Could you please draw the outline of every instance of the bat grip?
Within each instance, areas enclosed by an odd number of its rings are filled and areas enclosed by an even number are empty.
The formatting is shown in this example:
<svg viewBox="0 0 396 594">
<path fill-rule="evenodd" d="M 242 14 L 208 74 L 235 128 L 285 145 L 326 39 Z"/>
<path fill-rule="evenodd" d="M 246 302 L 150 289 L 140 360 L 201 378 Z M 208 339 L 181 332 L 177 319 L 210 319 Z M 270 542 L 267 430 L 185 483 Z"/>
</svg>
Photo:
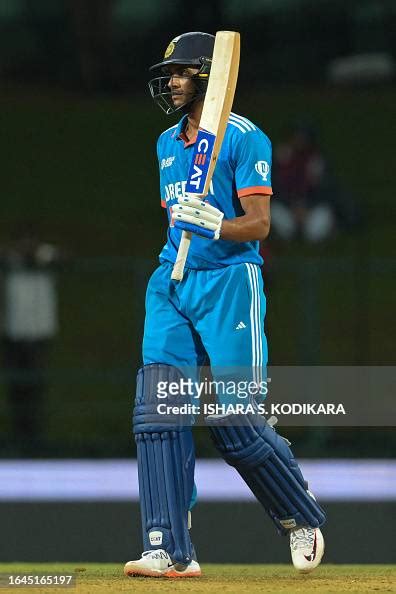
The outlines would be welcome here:
<svg viewBox="0 0 396 594">
<path fill-rule="evenodd" d="M 176 260 L 174 264 L 171 276 L 171 280 L 181 281 L 183 278 L 184 269 L 192 237 L 192 233 L 187 231 L 183 231 L 178 251 Z"/>
</svg>

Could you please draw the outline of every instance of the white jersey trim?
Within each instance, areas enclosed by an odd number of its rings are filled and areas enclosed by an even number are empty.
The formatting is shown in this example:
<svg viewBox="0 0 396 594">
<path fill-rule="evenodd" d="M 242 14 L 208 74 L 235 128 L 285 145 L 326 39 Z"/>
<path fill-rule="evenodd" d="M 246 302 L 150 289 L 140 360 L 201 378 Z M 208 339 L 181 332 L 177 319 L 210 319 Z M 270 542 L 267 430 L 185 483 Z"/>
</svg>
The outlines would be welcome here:
<svg viewBox="0 0 396 594">
<path fill-rule="evenodd" d="M 237 128 L 244 134 L 245 134 L 247 130 L 245 129 L 240 125 L 234 121 L 230 120 L 229 119 L 228 124 L 229 124 Z"/>
<path fill-rule="evenodd" d="M 253 379 L 256 383 L 260 383 L 262 379 L 263 351 L 263 347 L 261 325 L 261 308 L 260 291 L 258 275 L 258 266 L 250 263 L 245 263 L 247 268 L 251 291 L 250 320 L 252 344 L 252 357 Z"/>
<path fill-rule="evenodd" d="M 251 121 L 244 117 L 231 112 L 230 117 L 233 121 L 237 122 L 243 126 L 249 131 L 254 131 L 257 129 L 256 127 Z"/>
</svg>

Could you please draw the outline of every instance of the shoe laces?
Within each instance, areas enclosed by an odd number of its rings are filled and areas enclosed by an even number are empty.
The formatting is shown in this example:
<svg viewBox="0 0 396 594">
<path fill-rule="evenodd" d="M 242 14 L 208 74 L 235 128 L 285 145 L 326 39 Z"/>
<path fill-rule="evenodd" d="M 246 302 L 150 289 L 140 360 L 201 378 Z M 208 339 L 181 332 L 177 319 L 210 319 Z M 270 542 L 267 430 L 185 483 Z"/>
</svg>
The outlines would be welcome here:
<svg viewBox="0 0 396 594">
<path fill-rule="evenodd" d="M 312 528 L 303 527 L 292 531 L 290 537 L 290 545 L 292 550 L 307 549 L 311 549 L 314 544 L 314 540 L 315 530 Z"/>
<path fill-rule="evenodd" d="M 148 557 L 154 559 L 164 558 L 164 555 L 169 555 L 162 549 L 158 549 L 160 550 L 148 550 L 143 552 L 142 554 L 142 558 L 144 557 Z"/>
</svg>

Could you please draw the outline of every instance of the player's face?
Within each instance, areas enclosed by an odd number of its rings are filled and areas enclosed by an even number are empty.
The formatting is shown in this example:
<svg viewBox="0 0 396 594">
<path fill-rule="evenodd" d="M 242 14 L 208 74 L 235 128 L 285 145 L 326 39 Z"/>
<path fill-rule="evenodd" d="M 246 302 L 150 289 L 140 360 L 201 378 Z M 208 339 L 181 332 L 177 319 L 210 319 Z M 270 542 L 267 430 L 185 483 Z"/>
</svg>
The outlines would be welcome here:
<svg viewBox="0 0 396 594">
<path fill-rule="evenodd" d="M 197 91 L 194 83 L 191 79 L 191 77 L 199 72 L 199 69 L 180 65 L 171 65 L 169 68 L 169 72 L 171 76 L 168 85 L 171 91 L 173 104 L 174 103 L 175 107 L 179 107 L 189 102 Z"/>
</svg>

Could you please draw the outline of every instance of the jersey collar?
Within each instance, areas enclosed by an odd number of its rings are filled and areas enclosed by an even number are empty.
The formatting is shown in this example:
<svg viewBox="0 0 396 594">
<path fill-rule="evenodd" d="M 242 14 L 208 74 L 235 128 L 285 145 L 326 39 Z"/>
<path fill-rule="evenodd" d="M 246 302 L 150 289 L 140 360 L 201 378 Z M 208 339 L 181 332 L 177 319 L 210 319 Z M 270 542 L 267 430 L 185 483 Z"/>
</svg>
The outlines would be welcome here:
<svg viewBox="0 0 396 594">
<path fill-rule="evenodd" d="M 196 137 L 190 140 L 187 137 L 184 131 L 187 124 L 187 118 L 188 118 L 187 114 L 182 117 L 177 126 L 174 136 L 176 140 L 180 140 L 184 142 L 184 148 L 186 148 L 196 143 Z"/>
</svg>

